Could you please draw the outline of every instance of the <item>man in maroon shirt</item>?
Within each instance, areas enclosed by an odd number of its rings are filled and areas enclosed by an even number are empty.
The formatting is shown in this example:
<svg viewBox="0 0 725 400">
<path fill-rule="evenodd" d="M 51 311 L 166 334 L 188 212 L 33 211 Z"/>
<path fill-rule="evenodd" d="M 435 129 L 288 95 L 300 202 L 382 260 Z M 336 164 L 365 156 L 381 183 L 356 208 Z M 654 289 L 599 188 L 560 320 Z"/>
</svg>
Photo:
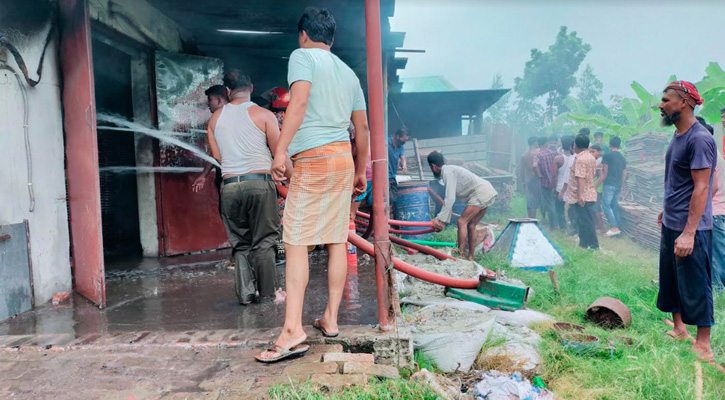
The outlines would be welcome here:
<svg viewBox="0 0 725 400">
<path fill-rule="evenodd" d="M 539 151 L 537 139 L 536 137 L 529 137 L 528 140 L 529 149 L 521 156 L 519 164 L 519 180 L 523 186 L 527 201 L 527 213 L 529 218 L 536 218 L 536 211 L 540 206 L 540 182 L 533 170 L 533 161 Z"/>
<path fill-rule="evenodd" d="M 542 222 L 548 216 L 550 229 L 555 229 L 557 222 L 555 210 L 555 191 L 557 184 L 557 178 L 558 170 L 555 161 L 557 153 L 548 147 L 549 138 L 543 136 L 538 139 L 539 146 L 542 150 L 535 156 L 533 165 L 535 174 L 539 177 L 541 184 L 541 200 Z"/>
</svg>

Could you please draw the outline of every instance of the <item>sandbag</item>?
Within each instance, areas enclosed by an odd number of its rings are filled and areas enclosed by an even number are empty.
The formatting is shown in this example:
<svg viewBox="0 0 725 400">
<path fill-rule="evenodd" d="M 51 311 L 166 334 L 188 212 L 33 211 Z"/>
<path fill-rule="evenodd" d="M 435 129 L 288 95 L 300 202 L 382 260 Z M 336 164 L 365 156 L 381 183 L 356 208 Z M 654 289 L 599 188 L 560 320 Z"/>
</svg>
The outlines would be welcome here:
<svg viewBox="0 0 725 400">
<path fill-rule="evenodd" d="M 462 309 L 443 305 L 431 305 L 423 308 L 407 317 L 410 322 L 414 348 L 420 350 L 424 356 L 432 360 L 442 372 L 469 371 L 491 331 L 496 321 L 486 312 Z"/>
</svg>

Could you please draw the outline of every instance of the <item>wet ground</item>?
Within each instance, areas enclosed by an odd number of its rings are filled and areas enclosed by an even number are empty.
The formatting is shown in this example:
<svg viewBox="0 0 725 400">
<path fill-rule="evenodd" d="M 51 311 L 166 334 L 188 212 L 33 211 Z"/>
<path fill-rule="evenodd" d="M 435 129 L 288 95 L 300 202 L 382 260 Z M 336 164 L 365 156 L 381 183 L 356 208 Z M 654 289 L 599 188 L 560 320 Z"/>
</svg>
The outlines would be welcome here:
<svg viewBox="0 0 725 400">
<path fill-rule="evenodd" d="M 0 323 L 0 335 L 17 335 L 73 333 L 78 336 L 119 332 L 146 331 L 169 331 L 268 328 L 283 326 L 285 303 L 252 304 L 246 307 L 239 304 L 234 293 L 233 270 L 227 268 L 231 252 L 226 250 L 193 255 L 112 263 L 108 265 L 106 278 L 107 308 L 101 310 L 81 296 L 74 294 L 70 304 L 54 306 L 49 303 Z M 367 257 L 360 257 L 359 268 L 349 268 L 340 313 L 339 325 L 374 325 L 377 321 L 374 263 Z M 314 319 L 322 315 L 327 301 L 327 255 L 324 250 L 310 253 L 310 277 L 305 302 L 303 324 L 311 325 Z M 284 264 L 277 266 L 278 285 L 284 288 Z"/>
</svg>

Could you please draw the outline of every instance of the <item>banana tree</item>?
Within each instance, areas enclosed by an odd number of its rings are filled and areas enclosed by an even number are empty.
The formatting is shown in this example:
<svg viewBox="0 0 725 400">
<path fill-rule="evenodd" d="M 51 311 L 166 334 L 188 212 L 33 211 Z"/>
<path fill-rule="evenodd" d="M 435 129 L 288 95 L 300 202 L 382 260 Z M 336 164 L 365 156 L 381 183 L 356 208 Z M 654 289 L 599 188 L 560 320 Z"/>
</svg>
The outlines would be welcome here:
<svg viewBox="0 0 725 400">
<path fill-rule="evenodd" d="M 566 118 L 580 123 L 591 124 L 597 126 L 607 133 L 618 136 L 624 140 L 628 139 L 640 133 L 653 132 L 665 132 L 659 123 L 657 107 L 659 103 L 659 98 L 656 94 L 648 92 L 639 82 L 632 82 L 631 86 L 638 98 L 621 98 L 617 107 L 609 108 L 609 113 L 601 112 L 593 113 L 589 110 L 583 110 L 575 100 L 567 104 L 571 111 L 567 113 Z"/>
<path fill-rule="evenodd" d="M 706 75 L 701 81 L 696 83 L 695 85 L 705 101 L 698 114 L 711 124 L 720 123 L 720 110 L 725 107 L 725 73 L 718 63 L 711 62 L 706 69 Z"/>
</svg>

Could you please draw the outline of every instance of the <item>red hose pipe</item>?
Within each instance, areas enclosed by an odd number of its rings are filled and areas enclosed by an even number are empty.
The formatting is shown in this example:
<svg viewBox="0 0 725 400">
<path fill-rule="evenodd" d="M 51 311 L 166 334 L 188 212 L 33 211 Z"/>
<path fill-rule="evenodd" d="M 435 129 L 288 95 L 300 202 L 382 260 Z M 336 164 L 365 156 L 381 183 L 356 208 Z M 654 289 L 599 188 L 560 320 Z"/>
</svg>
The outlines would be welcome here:
<svg viewBox="0 0 725 400">
<path fill-rule="evenodd" d="M 276 184 L 276 186 L 279 196 L 286 199 L 288 192 L 288 186 L 284 186 L 280 184 Z"/>
<path fill-rule="evenodd" d="M 421 235 L 436 232 L 436 230 L 432 229 L 418 230 L 413 230 L 409 231 L 393 229 L 389 229 L 389 233 L 400 235 Z M 368 230 L 358 227 L 356 227 L 356 231 L 365 234 Z M 362 237 L 365 238 L 364 234 Z"/>
<path fill-rule="evenodd" d="M 443 206 L 445 202 L 444 203 L 444 199 L 440 197 L 440 195 L 431 188 L 429 186 L 428 191 L 434 200 L 438 205 Z"/>
<path fill-rule="evenodd" d="M 449 259 L 453 260 L 457 260 L 456 258 L 448 255 L 432 248 L 428 246 L 421 245 L 416 243 L 410 242 L 406 240 L 392 236 L 389 236 L 390 241 L 404 247 L 413 249 L 435 257 L 441 260 Z M 360 228 L 356 228 L 356 232 L 363 232 L 364 230 Z"/>
<path fill-rule="evenodd" d="M 466 279 L 454 278 L 426 271 L 409 264 L 399 259 L 393 258 L 393 267 L 397 270 L 421 280 L 447 287 L 465 289 L 476 289 L 479 283 L 479 279 Z M 348 240 L 359 249 L 368 254 L 373 256 L 374 248 L 370 243 L 353 233 L 349 233 Z"/>
<path fill-rule="evenodd" d="M 392 229 L 392 228 L 388 231 L 393 234 L 404 235 L 420 235 L 438 232 L 437 230 L 433 228 L 417 230 L 404 230 Z"/>
<path fill-rule="evenodd" d="M 405 227 L 432 227 L 432 221 L 402 221 L 390 219 L 388 221 L 389 225 L 393 225 Z M 357 216 L 370 220 L 370 215 L 357 210 Z"/>
</svg>

